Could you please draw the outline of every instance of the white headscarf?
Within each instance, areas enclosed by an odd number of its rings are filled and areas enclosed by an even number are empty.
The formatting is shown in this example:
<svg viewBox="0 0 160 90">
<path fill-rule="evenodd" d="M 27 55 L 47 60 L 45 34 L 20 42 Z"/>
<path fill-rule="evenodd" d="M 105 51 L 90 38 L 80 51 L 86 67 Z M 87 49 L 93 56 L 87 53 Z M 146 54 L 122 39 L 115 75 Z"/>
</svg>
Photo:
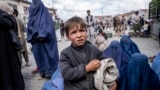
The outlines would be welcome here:
<svg viewBox="0 0 160 90">
<path fill-rule="evenodd" d="M 8 2 L 0 1 L 0 9 L 6 12 L 6 13 L 11 14 L 13 13 L 13 8 L 6 3 Z"/>
</svg>

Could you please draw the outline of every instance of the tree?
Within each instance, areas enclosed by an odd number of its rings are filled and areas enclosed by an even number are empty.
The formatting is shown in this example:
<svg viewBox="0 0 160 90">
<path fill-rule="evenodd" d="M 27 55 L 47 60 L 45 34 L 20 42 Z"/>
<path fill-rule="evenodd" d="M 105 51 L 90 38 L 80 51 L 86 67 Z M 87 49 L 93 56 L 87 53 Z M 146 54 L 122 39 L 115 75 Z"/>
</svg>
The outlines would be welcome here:
<svg viewBox="0 0 160 90">
<path fill-rule="evenodd" d="M 152 0 L 150 4 L 150 14 L 152 18 L 155 17 L 153 18 L 160 19 L 160 0 Z"/>
<path fill-rule="evenodd" d="M 160 0 L 152 0 L 152 2 L 151 3 L 155 6 L 157 6 L 157 8 L 160 8 Z"/>
</svg>

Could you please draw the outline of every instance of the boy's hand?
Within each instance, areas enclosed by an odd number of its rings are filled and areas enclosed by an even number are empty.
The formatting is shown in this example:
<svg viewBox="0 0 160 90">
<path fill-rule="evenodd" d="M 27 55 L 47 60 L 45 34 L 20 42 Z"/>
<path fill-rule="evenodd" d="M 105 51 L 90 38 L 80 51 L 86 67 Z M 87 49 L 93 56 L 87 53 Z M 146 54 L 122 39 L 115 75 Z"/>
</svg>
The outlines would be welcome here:
<svg viewBox="0 0 160 90">
<path fill-rule="evenodd" d="M 90 61 L 86 66 L 86 72 L 95 71 L 99 68 L 101 64 L 100 61 L 95 59 L 95 60 Z"/>
</svg>

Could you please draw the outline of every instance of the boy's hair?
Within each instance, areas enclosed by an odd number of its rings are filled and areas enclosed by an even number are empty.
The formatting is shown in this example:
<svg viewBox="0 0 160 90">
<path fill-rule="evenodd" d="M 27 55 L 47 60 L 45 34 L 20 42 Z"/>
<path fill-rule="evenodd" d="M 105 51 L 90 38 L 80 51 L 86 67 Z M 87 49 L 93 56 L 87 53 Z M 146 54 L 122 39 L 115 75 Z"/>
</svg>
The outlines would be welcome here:
<svg viewBox="0 0 160 90">
<path fill-rule="evenodd" d="M 83 19 L 77 16 L 75 16 L 66 21 L 64 27 L 66 34 L 67 38 L 69 35 L 69 30 L 75 27 L 77 27 L 78 23 L 79 24 L 81 28 L 85 28 L 86 30 L 86 24 Z"/>
</svg>

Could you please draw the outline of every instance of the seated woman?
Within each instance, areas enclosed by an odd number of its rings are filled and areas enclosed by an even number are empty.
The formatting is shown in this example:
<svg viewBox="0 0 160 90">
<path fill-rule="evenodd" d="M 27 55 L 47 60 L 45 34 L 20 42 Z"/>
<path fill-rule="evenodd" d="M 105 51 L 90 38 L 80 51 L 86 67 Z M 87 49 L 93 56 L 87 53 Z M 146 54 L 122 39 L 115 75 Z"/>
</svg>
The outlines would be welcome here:
<svg viewBox="0 0 160 90">
<path fill-rule="evenodd" d="M 152 68 L 157 75 L 158 75 L 160 81 L 160 52 L 155 58 L 152 64 Z"/>
<path fill-rule="evenodd" d="M 48 81 L 43 84 L 42 90 L 64 90 L 64 82 L 63 78 L 61 74 L 60 68 L 58 65 L 58 67 L 54 73 L 53 74 L 51 80 Z"/>
<path fill-rule="evenodd" d="M 140 51 L 138 47 L 131 39 L 128 35 L 123 35 L 121 39 L 120 40 L 120 44 L 121 46 L 127 54 L 131 57 L 132 54 L 136 53 L 140 53 Z"/>
<path fill-rule="evenodd" d="M 104 51 L 108 46 L 107 43 L 108 45 L 107 41 L 107 37 L 105 37 L 103 32 L 101 31 L 99 31 L 98 35 L 96 37 L 93 42 L 93 43 L 100 51 Z"/>
<path fill-rule="evenodd" d="M 114 60 L 119 71 L 119 73 L 121 69 L 125 67 L 128 63 L 129 57 L 124 51 L 121 47 L 119 42 L 115 40 L 111 42 L 111 43 L 105 51 L 104 50 L 104 55 L 108 58 L 112 58 Z"/>
<path fill-rule="evenodd" d="M 158 79 L 158 77 L 155 73 L 150 67 L 148 61 L 148 57 L 146 55 L 138 53 L 136 53 L 131 56 L 131 59 L 124 69 L 123 69 L 121 74 L 120 77 L 118 86 L 118 90 L 160 90 L 160 83 Z"/>
</svg>

